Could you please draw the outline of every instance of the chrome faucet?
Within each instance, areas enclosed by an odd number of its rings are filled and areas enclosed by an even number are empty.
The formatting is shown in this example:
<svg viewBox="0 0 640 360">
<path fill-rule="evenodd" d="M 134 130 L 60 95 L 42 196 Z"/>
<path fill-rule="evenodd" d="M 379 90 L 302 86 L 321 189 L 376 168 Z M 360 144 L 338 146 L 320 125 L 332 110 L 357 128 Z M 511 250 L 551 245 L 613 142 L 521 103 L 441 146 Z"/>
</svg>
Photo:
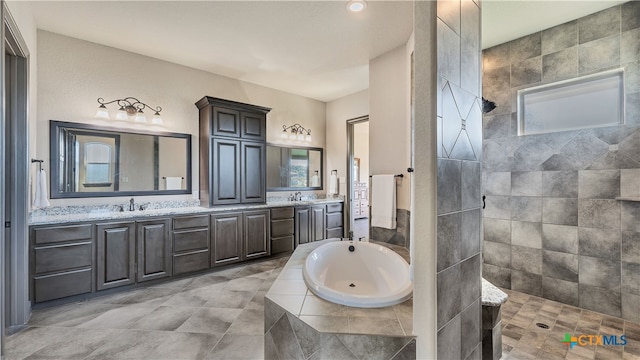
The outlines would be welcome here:
<svg viewBox="0 0 640 360">
<path fill-rule="evenodd" d="M 354 234 L 353 230 L 350 230 L 349 233 L 349 241 L 353 241 L 353 238 Z"/>
<path fill-rule="evenodd" d="M 129 202 L 130 203 L 129 207 L 129 211 L 135 211 L 135 205 L 134 198 L 131 198 Z"/>
<path fill-rule="evenodd" d="M 295 201 L 300 201 L 302 200 L 302 196 L 301 192 L 296 192 L 295 195 Z"/>
</svg>

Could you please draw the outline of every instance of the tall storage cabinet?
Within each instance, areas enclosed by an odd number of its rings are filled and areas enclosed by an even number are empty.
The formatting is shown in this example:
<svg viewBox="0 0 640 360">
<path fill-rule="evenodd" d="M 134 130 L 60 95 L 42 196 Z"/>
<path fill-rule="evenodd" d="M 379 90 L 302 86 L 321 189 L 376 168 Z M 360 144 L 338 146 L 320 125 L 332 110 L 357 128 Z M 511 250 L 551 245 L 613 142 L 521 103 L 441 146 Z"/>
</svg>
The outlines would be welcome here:
<svg viewBox="0 0 640 360">
<path fill-rule="evenodd" d="M 271 109 L 263 107 L 216 98 L 206 96 L 196 103 L 200 113 L 199 119 L 200 123 L 200 197 L 201 205 L 206 206 L 255 203 L 266 203 L 266 115 Z"/>
</svg>

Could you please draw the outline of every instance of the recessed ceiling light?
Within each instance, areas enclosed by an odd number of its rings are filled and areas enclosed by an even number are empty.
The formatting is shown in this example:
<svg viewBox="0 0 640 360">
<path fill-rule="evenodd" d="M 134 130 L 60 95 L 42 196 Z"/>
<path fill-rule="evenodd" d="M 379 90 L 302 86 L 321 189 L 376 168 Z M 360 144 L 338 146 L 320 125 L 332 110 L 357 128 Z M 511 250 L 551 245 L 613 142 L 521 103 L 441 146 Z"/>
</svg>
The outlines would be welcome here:
<svg viewBox="0 0 640 360">
<path fill-rule="evenodd" d="M 351 0 L 347 5 L 347 10 L 348 10 L 352 12 L 360 12 L 366 9 L 367 5 L 365 1 L 363 0 Z"/>
</svg>

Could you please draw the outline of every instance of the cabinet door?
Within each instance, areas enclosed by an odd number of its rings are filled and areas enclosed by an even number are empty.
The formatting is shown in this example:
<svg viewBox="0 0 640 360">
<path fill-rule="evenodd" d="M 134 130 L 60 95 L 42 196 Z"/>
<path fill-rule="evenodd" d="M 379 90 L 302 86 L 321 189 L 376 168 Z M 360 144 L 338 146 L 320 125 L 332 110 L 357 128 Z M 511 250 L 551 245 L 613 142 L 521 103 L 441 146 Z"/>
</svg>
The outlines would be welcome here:
<svg viewBox="0 0 640 360">
<path fill-rule="evenodd" d="M 295 245 L 307 243 L 311 240 L 311 207 L 295 207 L 294 221 L 295 227 L 294 231 Z"/>
<path fill-rule="evenodd" d="M 247 211 L 243 212 L 244 250 L 245 259 L 250 259 L 270 255 L 270 209 L 265 210 Z"/>
<path fill-rule="evenodd" d="M 240 117 L 240 111 L 232 110 L 220 107 L 213 107 L 213 119 L 212 134 L 213 136 L 240 137 L 241 130 Z"/>
<path fill-rule="evenodd" d="M 242 197 L 241 203 L 264 203 L 266 199 L 266 147 L 264 142 L 249 142 L 243 141 L 241 145 L 242 150 L 242 171 L 240 176 L 242 180 L 242 187 L 241 191 Z"/>
<path fill-rule="evenodd" d="M 236 262 L 240 261 L 242 257 L 242 213 L 224 213 L 211 215 L 211 232 L 212 253 L 211 266 Z"/>
<path fill-rule="evenodd" d="M 143 221 L 137 223 L 137 271 L 137 281 L 140 282 L 171 276 L 171 262 L 172 258 L 171 245 L 169 234 L 170 220 L 167 219 Z"/>
<path fill-rule="evenodd" d="M 213 162 L 209 175 L 212 180 L 212 204 L 216 205 L 221 204 L 232 204 L 239 203 L 241 198 L 240 181 L 240 142 L 236 140 L 214 138 L 212 142 Z"/>
<path fill-rule="evenodd" d="M 258 113 L 253 113 L 241 112 L 241 136 L 243 139 L 254 140 L 260 140 L 264 141 L 266 138 L 266 114 Z"/>
<path fill-rule="evenodd" d="M 135 222 L 125 222 L 123 223 L 96 224 L 97 236 L 97 281 L 96 286 L 97 290 L 101 290 L 135 283 Z"/>
<path fill-rule="evenodd" d="M 316 241 L 325 239 L 326 222 L 325 211 L 326 208 L 325 205 L 316 205 L 312 207 L 312 222 L 311 241 Z"/>
</svg>

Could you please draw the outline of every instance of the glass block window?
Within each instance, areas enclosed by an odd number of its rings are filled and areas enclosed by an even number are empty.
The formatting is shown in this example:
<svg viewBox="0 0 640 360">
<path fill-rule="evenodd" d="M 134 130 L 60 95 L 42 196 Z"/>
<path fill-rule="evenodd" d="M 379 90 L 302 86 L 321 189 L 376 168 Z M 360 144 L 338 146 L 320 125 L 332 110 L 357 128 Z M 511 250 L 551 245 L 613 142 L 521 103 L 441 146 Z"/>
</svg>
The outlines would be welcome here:
<svg viewBox="0 0 640 360">
<path fill-rule="evenodd" d="M 519 90 L 517 94 L 518 120 L 518 135 L 527 135 L 608 126 L 624 124 L 624 76 L 622 68 L 596 74 Z"/>
</svg>

